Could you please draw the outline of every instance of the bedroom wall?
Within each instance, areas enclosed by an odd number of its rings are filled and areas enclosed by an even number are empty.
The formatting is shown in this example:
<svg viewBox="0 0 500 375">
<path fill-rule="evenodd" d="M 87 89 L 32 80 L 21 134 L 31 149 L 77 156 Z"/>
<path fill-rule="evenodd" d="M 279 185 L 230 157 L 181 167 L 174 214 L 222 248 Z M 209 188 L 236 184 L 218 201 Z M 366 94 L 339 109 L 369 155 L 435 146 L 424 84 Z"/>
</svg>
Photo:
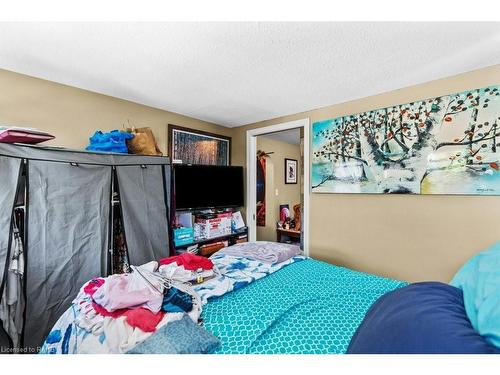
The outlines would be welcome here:
<svg viewBox="0 0 500 375">
<path fill-rule="evenodd" d="M 229 136 L 233 133 L 231 129 L 185 116 L 85 90 L 0 69 L 0 125 L 9 125 L 33 127 L 47 131 L 55 135 L 56 139 L 45 144 L 70 148 L 83 149 L 88 143 L 88 138 L 97 130 L 109 131 L 115 129 L 122 129 L 122 124 L 127 124 L 127 120 L 138 127 L 148 126 L 152 128 L 159 145 L 164 154 L 167 154 L 167 127 L 168 123 Z"/>
<path fill-rule="evenodd" d="M 257 137 L 257 149 L 269 152 L 273 152 L 266 161 L 266 226 L 262 227 L 257 227 L 257 240 L 264 241 L 276 241 L 276 223 L 279 219 L 279 206 L 282 204 L 289 204 L 291 215 L 293 218 L 293 206 L 300 202 L 300 179 L 301 173 L 299 161 L 300 161 L 300 146 L 287 143 L 267 138 L 264 135 Z M 284 177 L 285 169 L 284 171 L 284 158 L 296 159 L 298 162 L 298 175 L 297 184 L 285 184 Z M 278 195 L 275 194 L 277 188 Z"/>
<path fill-rule="evenodd" d="M 395 195 L 331 194 L 312 193 L 311 197 L 310 218 L 310 252 L 313 257 L 347 267 L 384 276 L 411 281 L 436 280 L 448 282 L 456 271 L 470 256 L 500 239 L 500 197 L 474 196 L 417 196 Z M 360 112 L 495 84 L 500 84 L 500 64 L 486 68 L 365 98 L 236 128 L 233 137 L 233 165 L 246 165 L 246 130 L 309 117 L 311 122 Z"/>
</svg>

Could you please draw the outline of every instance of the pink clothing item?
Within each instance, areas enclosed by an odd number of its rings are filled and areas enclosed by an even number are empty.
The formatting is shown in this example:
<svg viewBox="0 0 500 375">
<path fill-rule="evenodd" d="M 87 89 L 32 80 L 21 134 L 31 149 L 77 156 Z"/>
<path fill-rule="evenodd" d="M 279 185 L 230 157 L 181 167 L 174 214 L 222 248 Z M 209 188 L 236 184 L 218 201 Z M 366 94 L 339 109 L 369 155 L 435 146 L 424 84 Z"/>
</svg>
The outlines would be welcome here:
<svg viewBox="0 0 500 375">
<path fill-rule="evenodd" d="M 213 269 L 213 264 L 211 260 L 207 258 L 187 252 L 180 255 L 164 258 L 159 261 L 160 265 L 166 265 L 171 263 L 176 262 L 178 266 L 183 266 L 184 269 L 194 271 L 200 269 L 200 268 L 204 270 L 209 270 Z"/>
<path fill-rule="evenodd" d="M 155 314 L 149 310 L 144 308 L 128 309 L 121 309 L 110 312 L 101 306 L 93 302 L 92 306 L 97 313 L 101 315 L 106 317 L 110 317 L 115 319 L 125 315 L 126 321 L 132 327 L 141 329 L 144 332 L 154 332 L 156 329 L 156 327 L 166 314 L 161 311 Z"/>
<path fill-rule="evenodd" d="M 163 293 L 160 293 L 148 284 L 145 280 L 141 280 L 139 275 L 128 277 L 132 274 L 123 274 L 119 275 L 113 275 L 105 279 L 97 278 L 90 281 L 83 287 L 83 292 L 92 298 L 92 302 L 79 301 L 82 306 L 87 312 L 85 313 L 94 316 L 108 317 L 115 319 L 123 316 L 127 324 L 144 332 L 149 333 L 154 332 L 157 326 L 166 315 L 161 309 L 163 298 Z M 98 302 L 101 301 L 107 305 L 114 307 L 112 311 Z M 118 308 L 116 306 L 127 306 Z"/>
<path fill-rule="evenodd" d="M 85 293 L 89 295 L 89 296 L 93 296 L 94 292 L 101 286 L 105 283 L 105 280 L 101 278 L 95 278 L 97 279 L 93 279 L 86 284 L 83 289 Z"/>
<path fill-rule="evenodd" d="M 160 312 L 163 296 L 163 286 L 159 283 L 153 287 L 139 275 L 135 273 L 123 274 L 111 275 L 106 280 L 98 289 L 93 292 L 92 299 L 99 305 L 103 307 L 110 312 L 122 309 L 130 308 L 143 307 L 150 310 L 154 313 Z"/>
<path fill-rule="evenodd" d="M 116 319 L 117 318 L 125 314 L 129 309 L 121 309 L 110 312 L 103 307 L 98 304 L 94 302 L 92 302 L 92 306 L 95 311 L 99 314 L 106 317 L 111 317 Z"/>
<path fill-rule="evenodd" d="M 141 329 L 144 332 L 154 332 L 157 326 L 163 318 L 165 314 L 164 312 L 160 312 L 155 314 L 148 310 L 143 308 L 139 308 L 137 309 L 129 310 L 123 314 L 126 316 L 126 321 L 130 326 Z"/>
</svg>

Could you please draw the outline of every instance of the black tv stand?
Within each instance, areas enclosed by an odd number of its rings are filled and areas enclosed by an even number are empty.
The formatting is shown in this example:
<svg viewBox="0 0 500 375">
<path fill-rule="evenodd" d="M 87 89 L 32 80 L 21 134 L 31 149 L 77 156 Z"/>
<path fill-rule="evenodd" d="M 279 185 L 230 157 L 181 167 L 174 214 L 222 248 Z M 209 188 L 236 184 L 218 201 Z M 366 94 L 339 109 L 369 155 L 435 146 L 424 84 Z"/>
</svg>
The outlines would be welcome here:
<svg viewBox="0 0 500 375">
<path fill-rule="evenodd" d="M 209 239 L 196 240 L 191 243 L 178 246 L 175 246 L 175 249 L 181 249 L 189 247 L 195 245 L 201 245 L 210 243 L 217 242 L 224 240 L 229 239 L 230 241 L 230 245 L 235 244 L 231 240 L 235 240 L 239 237 L 243 235 L 248 235 L 248 227 L 244 227 L 230 234 L 225 235 L 211 238 Z"/>
<path fill-rule="evenodd" d="M 232 233 L 214 237 L 195 240 L 189 243 L 180 245 L 174 245 L 175 255 L 186 251 L 191 247 L 197 245 L 199 250 L 204 245 L 208 245 L 227 241 L 227 245 L 230 246 L 242 242 L 248 242 L 248 227 L 246 226 L 237 230 L 233 230 Z M 194 216 L 201 215 L 207 215 L 228 212 L 238 211 L 239 208 L 226 207 L 227 208 L 198 209 L 180 209 L 175 212 L 184 212 L 189 213 Z M 212 254 L 205 255 L 202 250 L 200 255 L 208 256 Z"/>
</svg>

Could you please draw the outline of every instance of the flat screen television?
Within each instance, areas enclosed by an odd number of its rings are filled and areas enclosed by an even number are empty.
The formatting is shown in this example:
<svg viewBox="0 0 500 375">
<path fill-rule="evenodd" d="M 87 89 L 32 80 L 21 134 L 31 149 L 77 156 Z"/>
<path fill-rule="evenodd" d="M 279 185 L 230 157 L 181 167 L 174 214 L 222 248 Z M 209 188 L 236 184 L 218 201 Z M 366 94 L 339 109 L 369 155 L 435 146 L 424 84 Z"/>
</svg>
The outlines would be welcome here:
<svg viewBox="0 0 500 375">
<path fill-rule="evenodd" d="M 233 166 L 219 166 L 201 165 L 175 164 L 173 169 L 174 173 L 175 204 L 177 210 L 188 209 L 220 208 L 224 207 L 240 207 L 244 205 L 244 196 L 243 167 Z"/>
</svg>

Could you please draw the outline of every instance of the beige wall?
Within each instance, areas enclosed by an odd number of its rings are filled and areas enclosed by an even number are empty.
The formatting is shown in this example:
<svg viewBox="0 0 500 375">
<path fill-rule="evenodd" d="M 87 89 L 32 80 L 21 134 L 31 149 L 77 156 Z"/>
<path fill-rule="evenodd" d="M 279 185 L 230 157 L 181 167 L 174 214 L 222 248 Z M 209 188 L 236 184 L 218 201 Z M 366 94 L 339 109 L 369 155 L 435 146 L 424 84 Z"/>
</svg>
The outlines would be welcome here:
<svg viewBox="0 0 500 375">
<path fill-rule="evenodd" d="M 500 235 L 500 197 L 472 196 L 421 196 L 338 194 L 321 194 L 315 193 L 311 195 L 310 217 L 310 250 L 313 257 L 359 270 L 410 281 L 434 280 L 449 281 L 456 271 L 471 255 L 499 239 Z M 293 115 L 265 121 L 235 129 L 233 136 L 233 165 L 246 165 L 245 130 L 308 117 L 312 123 L 319 120 L 371 110 L 494 84 L 500 84 L 500 64 L 491 67 L 353 101 Z M 333 81 L 331 89 L 336 89 Z"/>
<path fill-rule="evenodd" d="M 276 241 L 276 223 L 279 219 L 279 206 L 282 204 L 289 204 L 292 218 L 293 216 L 293 206 L 300 202 L 300 178 L 301 172 L 299 164 L 300 162 L 300 146 L 287 143 L 267 138 L 264 136 L 257 136 L 257 150 L 262 150 L 266 152 L 274 152 L 266 160 L 266 227 L 257 227 L 257 240 L 264 241 Z M 284 177 L 285 170 L 284 163 L 284 158 L 295 159 L 298 161 L 298 177 L 297 184 L 285 184 Z M 279 194 L 276 197 L 276 188 Z"/>
<path fill-rule="evenodd" d="M 88 138 L 97 130 L 108 131 L 114 129 L 122 129 L 122 124 L 127 124 L 127 120 L 138 127 L 146 126 L 151 127 L 162 151 L 167 155 L 167 127 L 169 123 L 229 136 L 233 133 L 231 129 L 185 116 L 108 96 L 0 69 L 0 124 L 34 127 L 47 131 L 55 135 L 56 139 L 46 144 L 82 149 L 88 144 Z"/>
<path fill-rule="evenodd" d="M 461 264 L 470 256 L 498 239 L 500 232 L 500 197 L 458 196 L 410 196 L 326 194 L 311 194 L 310 249 L 313 257 L 367 272 L 411 281 L 426 280 L 448 281 Z M 6 71 L 0 69 L 0 124 L 36 127 L 53 133 L 58 138 L 51 144 L 82 149 L 94 131 L 120 128 L 128 119 L 137 126 L 148 126 L 153 129 L 162 150 L 166 153 L 166 127 L 169 123 L 217 133 L 233 137 L 232 152 L 232 165 L 246 165 L 245 131 L 249 129 L 309 117 L 311 122 L 446 94 L 493 84 L 500 84 L 500 64 L 488 68 L 341 104 L 270 120 L 234 129 L 230 129 L 184 116 L 119 99 Z"/>
</svg>

